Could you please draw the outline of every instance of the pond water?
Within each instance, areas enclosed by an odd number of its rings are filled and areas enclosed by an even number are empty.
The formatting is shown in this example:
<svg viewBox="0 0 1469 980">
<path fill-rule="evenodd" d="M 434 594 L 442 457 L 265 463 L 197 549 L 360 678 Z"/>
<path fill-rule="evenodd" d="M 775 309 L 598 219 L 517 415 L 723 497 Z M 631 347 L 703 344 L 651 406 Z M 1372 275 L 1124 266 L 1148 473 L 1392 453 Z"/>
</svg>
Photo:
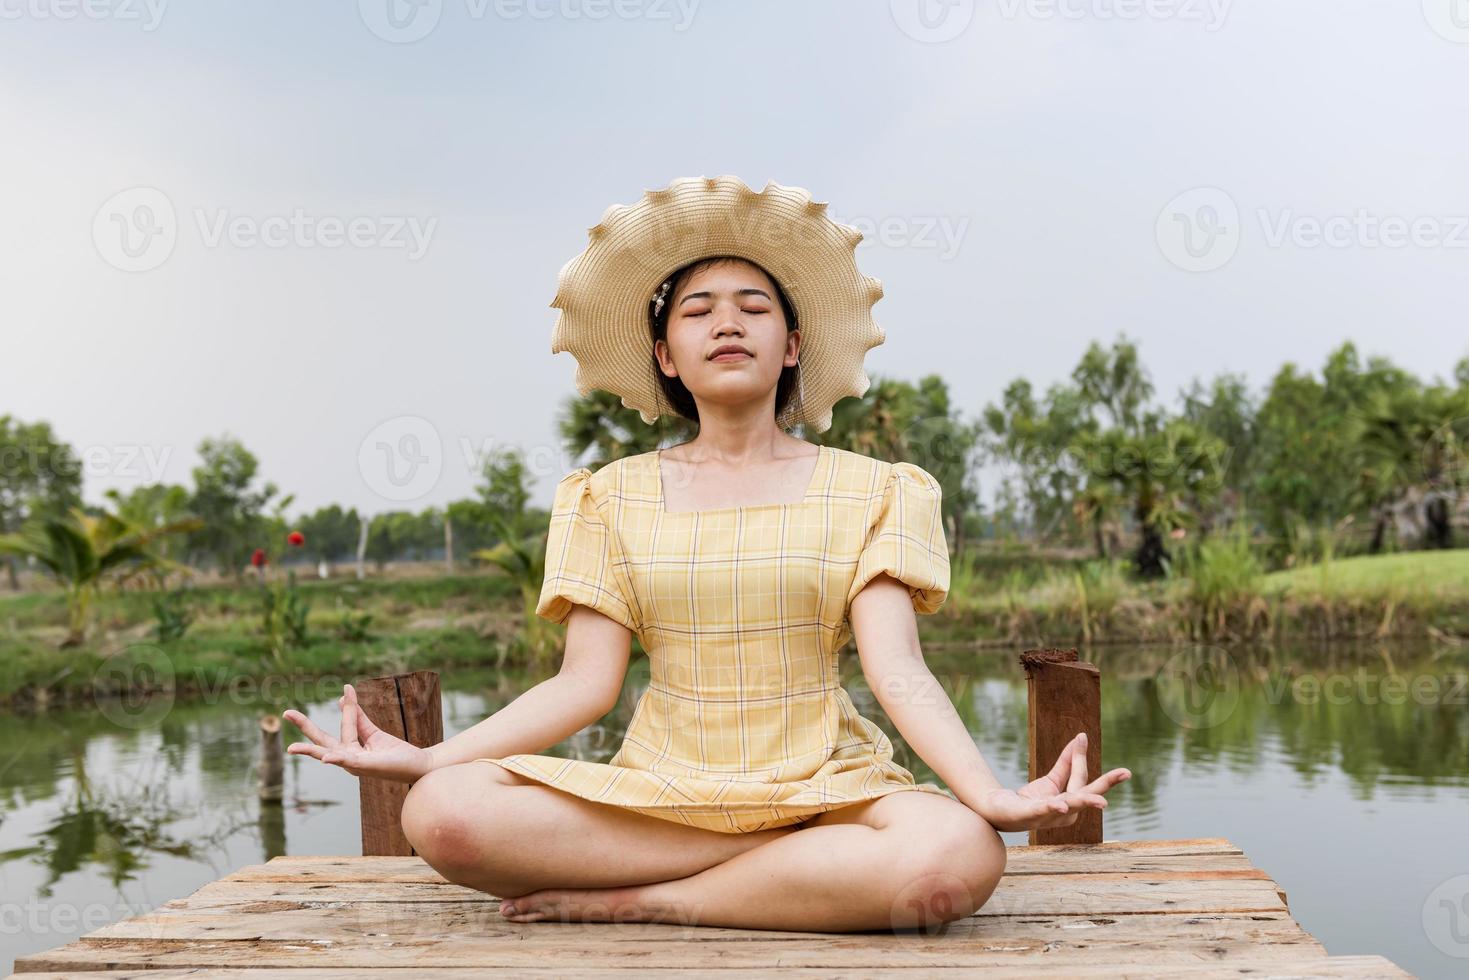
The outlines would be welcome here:
<svg viewBox="0 0 1469 980">
<path fill-rule="evenodd" d="M 1397 645 L 1321 650 L 1097 649 L 1088 657 L 1102 668 L 1104 767 L 1128 766 L 1135 776 L 1110 792 L 1104 832 L 1107 839 L 1227 837 L 1286 891 L 1294 916 L 1334 954 L 1377 953 L 1424 977 L 1469 975 L 1469 649 Z M 281 854 L 359 854 L 357 780 L 341 770 L 301 757 L 287 758 L 285 807 L 260 807 L 255 796 L 258 717 L 291 704 L 334 731 L 339 680 L 283 682 L 264 696 L 252 686 L 210 692 L 202 700 L 113 703 L 89 710 L 0 715 L 0 963 L 8 973 L 15 956 L 63 944 L 106 923 L 159 906 L 233 870 Z M 1027 718 L 1025 679 L 1013 656 L 928 642 L 927 658 L 999 778 L 1012 787 L 1025 782 Z M 446 735 L 468 728 L 539 679 L 463 672 L 444 677 Z M 605 761 L 614 751 L 647 678 L 647 661 L 637 659 L 617 710 L 549 753 Z M 935 779 L 895 734 L 850 655 L 843 658 L 844 681 L 859 709 L 893 735 L 897 760 L 923 780 Z M 1018 833 L 1003 835 L 1010 845 L 1027 841 Z"/>
</svg>

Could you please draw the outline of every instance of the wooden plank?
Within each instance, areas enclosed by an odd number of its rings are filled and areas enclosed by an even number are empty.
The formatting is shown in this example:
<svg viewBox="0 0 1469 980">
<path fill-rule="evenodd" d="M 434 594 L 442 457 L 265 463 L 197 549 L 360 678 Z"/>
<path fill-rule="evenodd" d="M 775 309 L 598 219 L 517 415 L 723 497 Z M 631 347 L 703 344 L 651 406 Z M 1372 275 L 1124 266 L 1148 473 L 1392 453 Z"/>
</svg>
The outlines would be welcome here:
<svg viewBox="0 0 1469 980">
<path fill-rule="evenodd" d="M 1043 874 L 1118 871 L 1159 871 L 1249 869 L 1253 867 L 1240 850 L 1222 838 L 1162 841 L 1112 841 L 1091 845 L 1008 846 L 1006 874 Z M 221 879 L 231 881 L 359 881 L 445 883 L 443 878 L 417 856 L 282 856 L 262 864 L 246 866 Z"/>
<path fill-rule="evenodd" d="M 418 671 L 412 673 L 368 678 L 354 684 L 361 709 L 378 728 L 418 746 L 426 747 L 443 741 L 442 702 L 437 672 Z M 409 789 L 408 783 L 363 777 L 359 781 L 362 851 L 364 855 L 411 855 L 415 853 L 401 830 L 401 810 Z"/>
<path fill-rule="evenodd" d="M 980 916 L 1019 913 L 1067 915 L 1128 914 L 1143 912 L 1268 911 L 1285 909 L 1273 880 L 1256 871 L 1242 873 L 1233 871 L 1155 872 L 1004 876 L 994 894 L 975 914 Z M 481 891 L 449 884 L 406 882 L 389 886 L 379 882 L 346 881 L 337 882 L 247 881 L 222 880 L 203 885 L 188 902 L 334 902 L 391 901 L 421 905 L 452 901 L 497 900 Z"/>
<path fill-rule="evenodd" d="M 1127 964 L 1182 966 L 1243 960 L 1282 961 L 1325 959 L 1325 950 L 1286 915 L 1251 916 L 1103 916 L 1094 918 L 1017 916 L 961 920 L 942 932 L 835 934 L 735 930 L 675 924 L 493 923 L 474 919 L 435 922 L 421 915 L 395 921 L 418 932 L 369 933 L 261 937 L 260 932 L 242 940 L 86 939 L 17 962 L 17 971 L 190 967 L 281 968 L 331 967 L 354 970 L 381 967 L 445 969 L 471 966 L 531 969 L 556 967 L 579 973 L 586 969 L 773 969 L 982 968 L 1023 965 L 1042 955 L 1045 968 L 1075 969 L 1111 963 L 1113 974 Z"/>
<path fill-rule="evenodd" d="M 1381 956 L 1348 955 L 1299 959 L 1243 960 L 1226 963 L 1170 964 L 1168 974 L 1202 980 L 1244 977 L 1258 978 L 1262 972 L 1272 977 L 1309 978 L 1404 978 L 1412 976 Z M 335 968 L 257 969 L 206 968 L 202 969 L 146 970 L 126 969 L 105 973 L 106 980 L 334 980 L 342 975 Z M 997 966 L 985 975 L 1006 980 L 1042 976 L 1153 978 L 1157 971 L 1114 964 L 1079 964 L 1068 965 L 1063 972 L 1047 970 L 1043 965 Z M 367 980 L 461 980 L 468 980 L 484 971 L 483 967 L 445 968 L 360 968 Z M 767 970 L 734 968 L 680 971 L 680 975 L 708 980 L 762 980 L 770 974 Z M 909 969 L 879 969 L 843 970 L 843 976 L 861 980 L 883 980 L 913 976 Z M 579 969 L 578 976 L 595 980 L 621 980 L 632 975 L 625 969 Z M 518 974 L 557 976 L 565 972 L 563 967 L 542 964 L 515 968 Z M 75 980 L 75 973 L 24 973 L 25 980 Z M 943 967 L 924 967 L 924 973 L 935 972 Z"/>
<path fill-rule="evenodd" d="M 1068 743 L 1081 731 L 1089 738 L 1086 756 L 1089 779 L 1102 774 L 1102 748 L 1100 674 L 1096 665 L 1080 661 L 1076 650 L 1026 650 L 1019 658 L 1027 676 L 1028 708 L 1028 766 L 1030 781 L 1040 778 L 1051 769 Z M 1051 844 L 1096 843 L 1103 840 L 1103 811 L 1094 807 L 1085 807 L 1071 825 L 1030 830 L 1028 839 L 1031 844 Z"/>
</svg>

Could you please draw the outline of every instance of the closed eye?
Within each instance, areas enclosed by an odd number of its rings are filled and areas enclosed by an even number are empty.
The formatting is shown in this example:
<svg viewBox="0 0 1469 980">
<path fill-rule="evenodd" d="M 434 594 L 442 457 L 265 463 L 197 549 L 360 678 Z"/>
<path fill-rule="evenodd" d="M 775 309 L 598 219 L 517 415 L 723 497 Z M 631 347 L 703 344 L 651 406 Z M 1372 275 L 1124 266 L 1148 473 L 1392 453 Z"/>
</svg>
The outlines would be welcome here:
<svg viewBox="0 0 1469 980">
<path fill-rule="evenodd" d="M 764 315 L 769 313 L 771 311 L 761 310 L 743 310 L 744 313 L 756 315 Z M 685 314 L 687 317 L 698 317 L 707 315 L 709 311 L 701 311 Z"/>
</svg>

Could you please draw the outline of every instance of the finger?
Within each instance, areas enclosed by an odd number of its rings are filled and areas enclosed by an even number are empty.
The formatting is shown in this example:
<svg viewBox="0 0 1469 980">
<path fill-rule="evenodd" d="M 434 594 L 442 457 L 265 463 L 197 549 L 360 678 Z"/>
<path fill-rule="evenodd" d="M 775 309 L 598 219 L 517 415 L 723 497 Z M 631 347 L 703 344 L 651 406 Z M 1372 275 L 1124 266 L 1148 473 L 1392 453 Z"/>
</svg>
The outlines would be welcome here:
<svg viewBox="0 0 1469 980">
<path fill-rule="evenodd" d="M 1076 737 L 1061 750 L 1052 769 L 1047 775 L 1057 788 L 1065 787 L 1068 781 L 1071 763 L 1071 759 L 1076 743 Z"/>
<path fill-rule="evenodd" d="M 293 755 L 306 755 L 321 761 L 328 750 L 327 748 L 309 743 L 298 742 L 287 746 L 286 753 Z"/>
<path fill-rule="evenodd" d="M 285 711 L 283 717 L 294 725 L 314 743 L 325 746 L 335 745 L 338 740 L 328 734 L 303 714 L 297 710 L 292 709 Z"/>
<path fill-rule="evenodd" d="M 342 712 L 341 721 L 341 744 L 346 745 L 355 745 L 358 741 L 357 723 L 356 719 L 357 709 L 355 698 L 345 693 L 339 700 Z M 350 691 L 348 686 L 344 685 L 344 692 Z"/>
<path fill-rule="evenodd" d="M 1092 793 L 1104 793 L 1119 783 L 1130 778 L 1131 772 L 1124 768 L 1118 768 L 1107 773 L 1081 788 L 1081 792 Z"/>
<path fill-rule="evenodd" d="M 1093 807 L 1105 810 L 1108 801 L 1103 797 L 1096 794 L 1078 792 L 1076 793 L 1068 793 L 1066 797 L 1072 809 L 1082 809 L 1088 807 Z"/>
<path fill-rule="evenodd" d="M 355 689 L 349 683 L 348 689 L 351 693 L 351 698 L 354 704 L 357 721 L 357 730 L 359 743 L 365 743 L 381 730 L 370 719 L 357 700 Z"/>
<path fill-rule="evenodd" d="M 1087 754 L 1089 746 L 1089 740 L 1084 732 L 1079 734 L 1074 741 L 1074 745 L 1070 775 L 1066 788 L 1069 791 L 1081 791 L 1088 781 Z"/>
</svg>

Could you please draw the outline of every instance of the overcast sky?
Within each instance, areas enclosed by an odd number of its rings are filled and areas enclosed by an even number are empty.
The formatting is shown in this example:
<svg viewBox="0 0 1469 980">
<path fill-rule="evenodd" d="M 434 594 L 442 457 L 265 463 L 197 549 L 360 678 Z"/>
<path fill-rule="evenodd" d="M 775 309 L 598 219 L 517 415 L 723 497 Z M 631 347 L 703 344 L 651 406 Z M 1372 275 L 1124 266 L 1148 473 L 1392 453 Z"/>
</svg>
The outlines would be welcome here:
<svg viewBox="0 0 1469 980">
<path fill-rule="evenodd" d="M 857 261 L 886 288 L 874 311 L 889 339 L 868 355 L 868 372 L 910 379 L 941 372 L 966 412 L 976 413 L 1018 375 L 1044 386 L 1064 378 L 1090 341 L 1134 337 L 1165 401 L 1194 378 L 1241 370 L 1257 389 L 1287 360 L 1313 370 L 1346 338 L 1431 380 L 1469 352 L 1463 302 L 1469 277 L 1469 3 L 1464 0 L 758 0 L 250 0 L 0 0 L 1 412 L 48 422 L 87 459 L 86 497 L 158 479 L 186 483 L 201 437 L 233 433 L 260 457 L 263 473 L 311 508 L 334 501 L 371 512 L 444 503 L 470 493 L 474 452 L 511 444 L 531 452 L 539 505 L 572 464 L 556 443 L 554 411 L 573 390 L 573 358 L 549 353 L 556 275 L 606 209 L 681 176 L 736 174 L 758 189 L 768 180 L 808 187 L 836 219 L 870 230 Z M 387 472 L 383 444 L 423 462 Z"/>
</svg>

